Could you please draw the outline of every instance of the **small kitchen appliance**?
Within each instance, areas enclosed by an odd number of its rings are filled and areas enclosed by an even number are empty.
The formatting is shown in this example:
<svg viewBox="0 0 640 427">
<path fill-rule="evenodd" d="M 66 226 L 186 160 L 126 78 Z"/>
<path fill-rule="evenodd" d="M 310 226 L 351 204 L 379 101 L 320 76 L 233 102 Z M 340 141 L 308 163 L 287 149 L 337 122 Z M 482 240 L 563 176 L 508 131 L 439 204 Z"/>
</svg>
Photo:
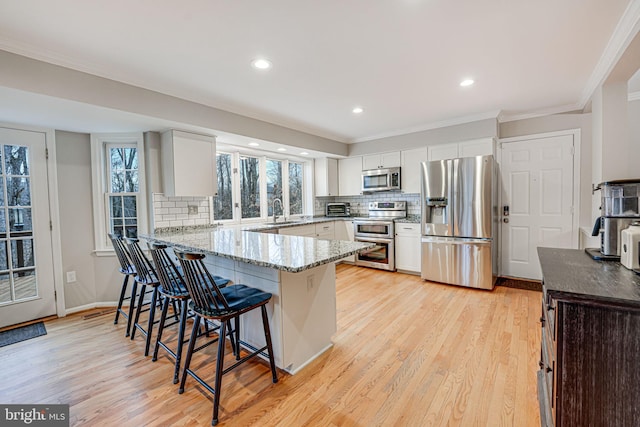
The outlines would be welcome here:
<svg viewBox="0 0 640 427">
<path fill-rule="evenodd" d="M 602 182 L 593 191 L 601 190 L 601 216 L 596 219 L 592 235 L 600 237 L 601 242 L 599 251 L 588 247 L 587 252 L 593 257 L 603 256 L 616 261 L 621 255 L 621 234 L 633 221 L 640 221 L 639 199 L 640 193 L 640 180 L 635 179 Z"/>
<path fill-rule="evenodd" d="M 362 192 L 365 193 L 383 191 L 401 191 L 401 182 L 400 167 L 393 167 L 391 168 L 385 168 L 366 170 L 362 171 Z"/>
<path fill-rule="evenodd" d="M 629 269 L 636 269 L 640 268 L 640 262 L 639 258 L 640 254 L 639 250 L 640 238 L 640 222 L 634 221 L 626 229 L 621 232 L 621 264 Z"/>
<path fill-rule="evenodd" d="M 325 214 L 328 217 L 346 217 L 350 216 L 350 203 L 340 203 L 334 202 L 336 203 L 326 203 Z"/>
</svg>

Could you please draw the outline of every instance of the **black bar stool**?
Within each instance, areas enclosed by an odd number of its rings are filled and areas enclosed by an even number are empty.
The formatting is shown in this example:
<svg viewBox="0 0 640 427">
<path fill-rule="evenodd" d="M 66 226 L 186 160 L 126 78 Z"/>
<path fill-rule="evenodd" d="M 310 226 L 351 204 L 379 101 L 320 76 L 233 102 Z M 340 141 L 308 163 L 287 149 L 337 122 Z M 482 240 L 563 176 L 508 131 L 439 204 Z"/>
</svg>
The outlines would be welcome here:
<svg viewBox="0 0 640 427">
<path fill-rule="evenodd" d="M 192 300 L 189 306 L 195 313 L 194 323 L 185 360 L 185 364 L 180 384 L 179 393 L 183 393 L 187 375 L 191 376 L 214 396 L 212 425 L 217 425 L 221 388 L 222 376 L 252 358 L 262 353 L 266 350 L 274 384 L 278 381 L 275 365 L 266 308 L 266 304 L 270 301 L 272 294 L 240 284 L 226 287 L 222 289 L 216 286 L 212 276 L 203 262 L 204 254 L 185 252 L 174 250 L 182 267 L 186 286 Z M 224 369 L 224 361 L 226 329 L 232 319 L 257 308 L 261 309 L 263 327 L 266 341 L 266 345 L 259 349 L 250 348 L 253 352 L 237 361 L 231 366 Z M 214 388 L 208 384 L 189 368 L 194 349 L 200 322 L 202 318 L 221 322 L 220 323 Z M 232 347 L 237 358 L 239 358 L 240 341 L 236 341 L 235 346 L 232 339 Z"/>
<path fill-rule="evenodd" d="M 137 283 L 134 279 L 132 286 L 132 291 L 129 296 L 125 296 L 130 276 L 135 276 L 136 272 L 135 268 L 130 259 L 128 251 L 121 237 L 111 233 L 107 234 L 112 242 L 112 245 L 120 263 L 120 272 L 125 276 L 122 284 L 116 312 L 115 315 L 114 324 L 118 324 L 119 316 L 121 314 L 127 319 L 126 336 L 130 335 L 131 322 L 133 317 L 137 287 Z M 126 314 L 122 308 L 124 300 L 129 300 L 129 309 Z"/>
<path fill-rule="evenodd" d="M 184 335 L 188 313 L 188 302 L 190 297 L 181 273 L 181 268 L 175 265 L 168 253 L 166 251 L 167 246 L 159 243 L 149 243 L 149 246 L 158 276 L 160 283 L 159 293 L 164 297 L 164 301 L 155 345 L 152 360 L 153 362 L 157 360 L 159 348 L 162 347 L 175 361 L 175 366 L 173 384 L 178 383 L 182 352 L 184 341 Z M 166 343 L 162 341 L 162 337 L 165 327 L 174 325 L 176 322 L 167 325 L 166 320 L 170 300 L 173 304 L 174 308 L 174 313 L 180 313 L 177 348 L 174 352 Z M 222 288 L 228 285 L 232 281 L 218 276 L 214 276 L 214 281 L 218 287 Z M 177 302 L 180 309 L 176 311 L 176 302 Z M 210 332 L 207 326 L 206 333 Z"/>
<path fill-rule="evenodd" d="M 138 329 L 146 338 L 144 355 L 148 357 L 152 334 L 153 326 L 155 322 L 155 311 L 159 294 L 158 289 L 160 282 L 154 267 L 139 246 L 138 239 L 134 238 L 126 238 L 127 247 L 136 270 L 135 281 L 141 285 L 141 289 L 136 308 L 135 318 L 131 330 L 131 341 L 135 338 L 136 329 Z M 147 285 L 152 287 L 151 298 L 148 309 L 149 313 L 148 323 L 146 329 L 139 322 L 140 315 L 142 311 L 147 311 L 142 309 L 145 305 L 144 300 Z"/>
</svg>

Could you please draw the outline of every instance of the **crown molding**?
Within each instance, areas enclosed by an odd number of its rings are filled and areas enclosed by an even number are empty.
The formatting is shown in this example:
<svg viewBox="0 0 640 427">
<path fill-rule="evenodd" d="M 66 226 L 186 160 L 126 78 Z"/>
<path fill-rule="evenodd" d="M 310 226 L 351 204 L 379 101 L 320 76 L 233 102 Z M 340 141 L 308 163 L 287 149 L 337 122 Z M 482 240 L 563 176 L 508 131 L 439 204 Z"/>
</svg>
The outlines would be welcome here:
<svg viewBox="0 0 640 427">
<path fill-rule="evenodd" d="M 583 91 L 579 104 L 583 108 L 591 98 L 596 89 L 603 83 L 623 54 L 626 49 L 640 29 L 640 0 L 632 0 L 619 21 L 604 51 L 590 77 Z"/>
<path fill-rule="evenodd" d="M 424 131 L 451 126 L 457 125 L 488 119 L 497 119 L 501 111 L 490 111 L 488 112 L 466 116 L 434 122 L 414 127 L 406 128 L 361 138 L 353 139 L 347 143 L 356 143 L 370 141 L 385 138 L 399 136 Z"/>
<path fill-rule="evenodd" d="M 585 107 L 579 103 L 575 103 L 573 104 L 568 104 L 560 106 L 556 106 L 532 111 L 525 113 L 510 114 L 506 113 L 501 114 L 499 118 L 499 122 L 502 123 L 533 118 L 557 114 L 565 113 L 578 110 L 581 110 Z"/>
</svg>

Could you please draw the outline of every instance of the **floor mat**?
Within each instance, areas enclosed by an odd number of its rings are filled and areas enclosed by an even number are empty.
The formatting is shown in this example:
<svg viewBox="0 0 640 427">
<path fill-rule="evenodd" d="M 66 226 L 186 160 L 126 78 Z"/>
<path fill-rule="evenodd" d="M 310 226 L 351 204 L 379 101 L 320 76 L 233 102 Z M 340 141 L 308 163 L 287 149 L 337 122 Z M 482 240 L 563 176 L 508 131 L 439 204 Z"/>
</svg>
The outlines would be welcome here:
<svg viewBox="0 0 640 427">
<path fill-rule="evenodd" d="M 38 322 L 36 323 L 16 328 L 2 332 L 0 332 L 0 347 L 2 347 L 19 342 L 47 334 L 47 332 L 43 322 Z"/>
</svg>

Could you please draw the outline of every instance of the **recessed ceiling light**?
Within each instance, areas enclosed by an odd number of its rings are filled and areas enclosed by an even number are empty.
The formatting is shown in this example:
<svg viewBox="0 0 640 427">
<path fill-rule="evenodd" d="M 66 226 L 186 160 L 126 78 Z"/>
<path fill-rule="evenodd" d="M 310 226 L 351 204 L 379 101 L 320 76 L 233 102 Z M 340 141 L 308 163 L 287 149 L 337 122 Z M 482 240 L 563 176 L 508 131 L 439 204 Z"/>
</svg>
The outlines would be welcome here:
<svg viewBox="0 0 640 427">
<path fill-rule="evenodd" d="M 472 79 L 463 79 L 465 80 L 461 81 L 460 86 L 465 87 L 470 86 L 474 84 L 474 80 Z"/>
<path fill-rule="evenodd" d="M 281 147 L 276 150 L 283 152 L 287 151 L 287 149 L 285 148 Z"/>
<path fill-rule="evenodd" d="M 356 114 L 360 114 L 364 111 L 362 107 L 354 107 L 352 110 L 353 113 Z"/>
<path fill-rule="evenodd" d="M 258 147 L 260 144 L 256 142 L 251 142 L 247 145 L 254 147 Z"/>
<path fill-rule="evenodd" d="M 304 155 L 309 155 L 309 153 L 305 151 L 306 152 L 302 152 L 299 154 Z"/>
<path fill-rule="evenodd" d="M 252 66 L 257 69 L 263 70 L 271 68 L 272 65 L 270 61 L 262 58 L 258 59 L 256 59 L 252 62 Z"/>
</svg>

